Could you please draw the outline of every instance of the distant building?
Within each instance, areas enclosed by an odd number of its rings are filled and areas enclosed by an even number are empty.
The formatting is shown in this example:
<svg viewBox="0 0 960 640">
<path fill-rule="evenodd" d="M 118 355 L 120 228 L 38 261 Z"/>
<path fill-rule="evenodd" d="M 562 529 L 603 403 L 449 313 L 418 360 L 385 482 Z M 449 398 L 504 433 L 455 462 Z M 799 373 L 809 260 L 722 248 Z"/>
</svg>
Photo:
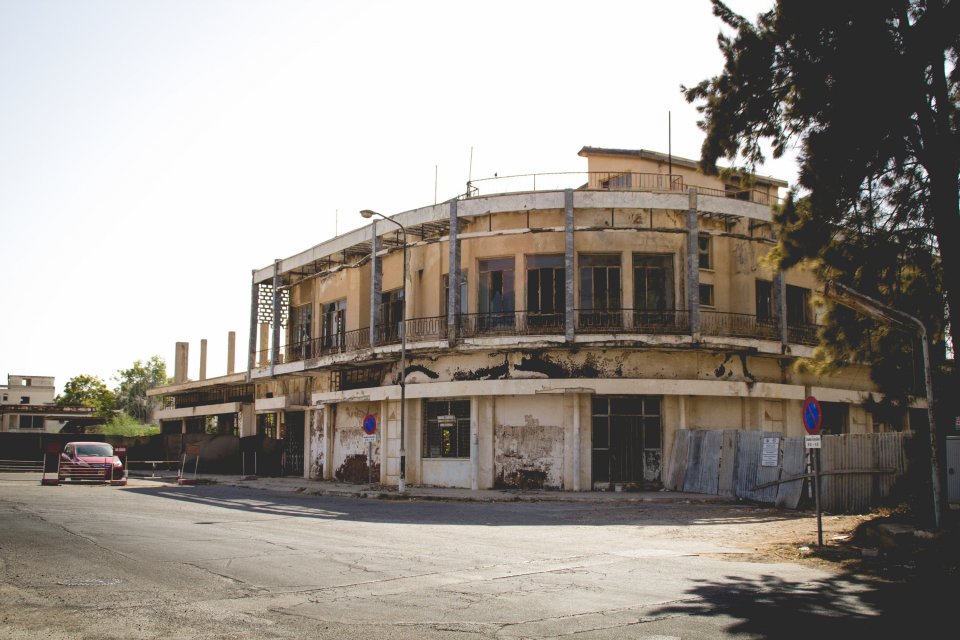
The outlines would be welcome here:
<svg viewBox="0 0 960 640">
<path fill-rule="evenodd" d="M 825 432 L 867 433 L 879 430 L 867 407 L 876 390 L 865 367 L 852 365 L 827 378 L 797 371 L 792 365 L 817 345 L 816 277 L 806 270 L 773 271 L 763 259 L 774 245 L 771 210 L 786 182 L 756 175 L 742 182 L 702 174 L 696 162 L 651 151 L 583 147 L 589 171 L 576 175 L 543 174 L 472 181 L 463 197 L 397 214 L 328 240 L 253 272 L 248 370 L 245 381 L 230 378 L 150 390 L 168 398 L 164 432 L 185 432 L 215 414 L 240 436 L 259 435 L 283 447 L 286 473 L 365 482 L 369 461 L 379 482 L 397 485 L 403 450 L 407 483 L 459 487 L 543 487 L 566 490 L 660 486 L 675 434 L 680 429 L 739 429 L 803 435 L 801 408 L 805 397 L 814 393 L 823 406 Z M 370 444 L 360 428 L 369 415 L 376 420 L 378 434 Z M 401 372 L 401 340 L 406 335 L 406 368 Z M 405 381 L 405 407 L 400 408 L 401 379 Z M 403 279 L 404 252 L 409 266 L 406 284 Z"/>
<path fill-rule="evenodd" d="M 33 432 L 59 433 L 65 426 L 76 426 L 102 422 L 93 416 L 93 409 L 81 406 L 62 406 L 55 404 L 55 378 L 51 376 L 33 376 L 14 374 L 9 374 L 7 385 L 0 385 L 0 432 Z"/>
</svg>

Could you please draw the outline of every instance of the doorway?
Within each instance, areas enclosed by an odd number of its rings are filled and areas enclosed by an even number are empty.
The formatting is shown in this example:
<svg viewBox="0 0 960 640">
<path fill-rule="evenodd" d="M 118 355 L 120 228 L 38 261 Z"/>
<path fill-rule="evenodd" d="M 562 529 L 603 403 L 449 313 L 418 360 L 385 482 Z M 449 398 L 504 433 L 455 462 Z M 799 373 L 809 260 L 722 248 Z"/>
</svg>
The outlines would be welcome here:
<svg viewBox="0 0 960 640">
<path fill-rule="evenodd" d="M 642 489 L 652 489 L 661 487 L 662 448 L 661 401 L 660 396 L 595 396 L 592 400 L 592 483 L 595 489 L 609 489 L 622 484 L 625 488 Z"/>
</svg>

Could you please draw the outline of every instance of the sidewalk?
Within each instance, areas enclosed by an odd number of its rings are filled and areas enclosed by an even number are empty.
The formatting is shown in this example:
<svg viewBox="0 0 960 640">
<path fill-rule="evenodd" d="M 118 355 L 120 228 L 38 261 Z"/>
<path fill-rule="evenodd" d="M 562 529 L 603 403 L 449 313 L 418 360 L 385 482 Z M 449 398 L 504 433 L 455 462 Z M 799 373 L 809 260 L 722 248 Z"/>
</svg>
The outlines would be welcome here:
<svg viewBox="0 0 960 640">
<path fill-rule="evenodd" d="M 654 502 L 663 503 L 732 503 L 736 499 L 717 495 L 663 491 L 588 491 L 512 490 L 489 489 L 475 490 L 460 488 L 426 487 L 408 485 L 404 494 L 400 494 L 395 486 L 344 483 L 326 480 L 317 480 L 294 477 L 261 477 L 254 480 L 244 480 L 235 475 L 198 474 L 197 481 L 201 484 L 212 483 L 229 486 L 240 486 L 256 489 L 312 495 L 361 498 L 454 501 L 502 502 L 531 501 L 622 503 Z M 137 474 L 131 474 L 131 478 L 176 482 L 175 478 L 165 475 L 163 479 L 151 478 Z"/>
</svg>

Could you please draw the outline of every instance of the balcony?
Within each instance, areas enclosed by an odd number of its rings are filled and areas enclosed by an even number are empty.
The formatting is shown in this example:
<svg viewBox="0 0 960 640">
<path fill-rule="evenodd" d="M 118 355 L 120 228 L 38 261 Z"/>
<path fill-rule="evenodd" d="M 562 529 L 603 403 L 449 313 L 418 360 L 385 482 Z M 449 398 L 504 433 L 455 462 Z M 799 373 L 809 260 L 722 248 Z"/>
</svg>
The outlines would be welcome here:
<svg viewBox="0 0 960 640">
<path fill-rule="evenodd" d="M 618 335 L 691 335 L 690 312 L 685 310 L 666 310 L 658 311 L 631 309 L 610 310 L 588 309 L 574 309 L 575 333 L 579 335 L 613 334 Z M 459 314 L 456 319 L 456 340 L 518 336 L 556 337 L 565 335 L 565 315 L 560 313 L 514 312 Z M 778 320 L 753 315 L 700 310 L 700 332 L 701 336 L 742 338 L 778 341 L 782 337 Z M 282 362 L 293 362 L 334 355 L 354 353 L 371 349 L 370 331 L 369 327 L 290 344 L 285 347 Z M 406 322 L 407 340 L 409 344 L 444 341 L 448 340 L 448 324 L 446 315 L 411 319 Z M 817 326 L 788 324 L 787 339 L 792 344 L 817 345 Z M 377 327 L 375 333 L 377 346 L 398 345 L 402 339 L 399 322 Z"/>
</svg>

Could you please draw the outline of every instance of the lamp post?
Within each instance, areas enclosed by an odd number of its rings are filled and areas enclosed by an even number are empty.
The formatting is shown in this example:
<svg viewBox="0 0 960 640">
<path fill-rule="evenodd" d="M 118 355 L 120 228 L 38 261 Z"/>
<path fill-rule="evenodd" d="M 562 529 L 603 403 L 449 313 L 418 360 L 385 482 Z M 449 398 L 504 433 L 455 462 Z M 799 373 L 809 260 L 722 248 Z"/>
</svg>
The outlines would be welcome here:
<svg viewBox="0 0 960 640">
<path fill-rule="evenodd" d="M 926 327 L 919 318 L 888 306 L 839 282 L 831 280 L 824 284 L 824 297 L 861 313 L 878 321 L 908 330 L 912 329 L 918 332 L 921 338 L 928 417 L 931 460 L 931 475 L 933 498 L 934 526 L 939 529 L 942 515 L 941 487 L 937 435 L 935 419 L 933 385 L 929 348 L 929 339 Z"/>
<path fill-rule="evenodd" d="M 407 236 L 405 227 L 398 222 L 376 211 L 366 209 L 359 212 L 365 220 L 376 216 L 394 224 L 399 227 L 402 233 L 403 255 L 402 289 L 403 305 L 403 312 L 400 326 L 401 340 L 400 385 L 400 473 L 398 488 L 399 493 L 405 493 L 405 382 L 406 360 L 406 315 L 407 295 L 406 291 L 408 266 L 407 251 Z"/>
</svg>

